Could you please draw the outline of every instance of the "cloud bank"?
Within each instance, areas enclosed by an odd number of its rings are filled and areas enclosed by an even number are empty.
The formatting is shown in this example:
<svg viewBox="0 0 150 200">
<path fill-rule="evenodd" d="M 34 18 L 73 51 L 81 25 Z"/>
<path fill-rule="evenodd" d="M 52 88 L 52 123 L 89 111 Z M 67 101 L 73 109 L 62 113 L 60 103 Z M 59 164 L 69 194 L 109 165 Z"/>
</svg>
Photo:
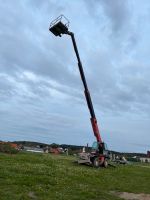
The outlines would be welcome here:
<svg viewBox="0 0 150 200">
<path fill-rule="evenodd" d="M 76 59 L 73 50 L 70 38 L 66 36 L 59 38 L 54 37 L 48 30 L 50 21 L 62 13 L 71 20 L 70 30 L 74 31 L 78 45 L 96 113 L 100 126 L 102 137 L 108 144 L 110 149 L 122 151 L 146 151 L 150 142 L 149 129 L 150 131 L 150 84 L 149 37 L 150 33 L 149 22 L 149 14 L 148 9 L 150 5 L 149 1 L 144 0 L 144 4 L 140 1 L 107 0 L 93 1 L 70 1 L 64 0 L 58 3 L 57 1 L 37 1 L 39 0 L 13 1 L 7 0 L 0 4 L 1 11 L 0 16 L 1 27 L 0 30 L 0 119 L 1 123 L 0 130 L 0 140 L 32 140 L 50 143 L 54 142 L 59 143 L 78 144 L 83 145 L 87 143 L 91 144 L 94 140 L 89 118 L 90 118 L 84 97 L 83 88 L 78 71 Z"/>
</svg>

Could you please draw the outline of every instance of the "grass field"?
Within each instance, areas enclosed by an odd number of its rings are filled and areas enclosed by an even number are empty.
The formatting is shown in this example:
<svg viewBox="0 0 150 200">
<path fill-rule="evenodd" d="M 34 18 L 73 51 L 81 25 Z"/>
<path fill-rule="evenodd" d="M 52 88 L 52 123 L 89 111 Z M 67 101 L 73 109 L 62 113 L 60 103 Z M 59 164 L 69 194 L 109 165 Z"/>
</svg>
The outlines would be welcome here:
<svg viewBox="0 0 150 200">
<path fill-rule="evenodd" d="M 116 196 L 113 192 L 121 192 L 144 193 L 150 193 L 150 167 L 143 167 L 134 165 L 122 166 L 116 168 L 100 169 L 95 169 L 91 167 L 84 166 L 80 166 L 73 162 L 75 158 L 68 156 L 56 156 L 47 154 L 21 153 L 14 155 L 0 154 L 0 200 L 26 200 L 30 199 L 47 200 L 119 200 L 120 198 Z"/>
</svg>

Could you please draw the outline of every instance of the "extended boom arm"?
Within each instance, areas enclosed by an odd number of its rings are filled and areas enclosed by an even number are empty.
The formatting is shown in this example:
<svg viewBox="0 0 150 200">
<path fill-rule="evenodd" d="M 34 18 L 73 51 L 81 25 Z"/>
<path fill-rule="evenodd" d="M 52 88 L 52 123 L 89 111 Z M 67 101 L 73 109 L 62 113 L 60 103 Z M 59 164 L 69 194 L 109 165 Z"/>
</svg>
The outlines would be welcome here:
<svg viewBox="0 0 150 200">
<path fill-rule="evenodd" d="M 82 83 L 83 81 L 84 91 L 88 107 L 90 112 L 91 118 L 91 122 L 94 134 L 97 140 L 97 142 L 102 143 L 102 139 L 101 138 L 100 133 L 97 122 L 93 106 L 92 101 L 89 90 L 88 91 L 88 87 L 86 81 L 86 80 L 83 69 L 79 54 L 77 46 L 74 35 L 74 33 L 72 32 L 67 31 L 66 34 L 70 35 L 71 37 L 74 49 L 78 62 L 79 72 L 80 72 Z"/>
</svg>

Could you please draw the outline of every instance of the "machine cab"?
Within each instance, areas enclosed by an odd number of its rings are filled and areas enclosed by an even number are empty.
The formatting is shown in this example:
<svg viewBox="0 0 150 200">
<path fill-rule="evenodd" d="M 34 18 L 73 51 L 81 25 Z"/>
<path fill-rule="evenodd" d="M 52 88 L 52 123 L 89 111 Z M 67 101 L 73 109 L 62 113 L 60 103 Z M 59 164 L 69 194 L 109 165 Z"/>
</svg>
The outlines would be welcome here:
<svg viewBox="0 0 150 200">
<path fill-rule="evenodd" d="M 106 155 L 108 154 L 108 151 L 107 144 L 103 142 L 101 143 L 95 141 L 92 146 L 92 152 L 95 152 Z"/>
</svg>

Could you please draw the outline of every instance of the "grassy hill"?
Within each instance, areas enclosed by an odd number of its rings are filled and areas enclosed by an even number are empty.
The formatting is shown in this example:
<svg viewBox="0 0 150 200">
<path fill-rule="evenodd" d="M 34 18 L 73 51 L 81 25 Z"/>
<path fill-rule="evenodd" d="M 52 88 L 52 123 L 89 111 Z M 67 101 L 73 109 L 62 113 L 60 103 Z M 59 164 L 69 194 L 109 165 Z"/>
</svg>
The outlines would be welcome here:
<svg viewBox="0 0 150 200">
<path fill-rule="evenodd" d="M 1 152 L 0 157 L 0 200 L 27 200 L 31 199 L 46 200 L 113 200 L 119 200 L 120 198 L 116 196 L 114 192 L 121 192 L 144 193 L 150 193 L 150 167 L 143 167 L 135 165 L 121 166 L 116 167 L 118 168 L 99 169 L 95 169 L 91 167 L 85 166 L 80 166 L 73 162 L 75 158 L 57 155 L 43 154 L 25 153 L 21 153 L 14 155 L 2 154 Z"/>
</svg>

